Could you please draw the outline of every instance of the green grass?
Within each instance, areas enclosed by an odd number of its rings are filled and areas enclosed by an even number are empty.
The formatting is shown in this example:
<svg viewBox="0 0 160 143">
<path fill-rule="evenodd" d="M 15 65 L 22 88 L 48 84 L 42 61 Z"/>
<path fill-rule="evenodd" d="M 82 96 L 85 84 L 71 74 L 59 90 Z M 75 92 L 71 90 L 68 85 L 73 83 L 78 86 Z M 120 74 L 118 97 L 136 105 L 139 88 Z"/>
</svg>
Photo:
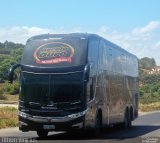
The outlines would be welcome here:
<svg viewBox="0 0 160 143">
<path fill-rule="evenodd" d="M 160 102 L 155 102 L 151 103 L 143 104 L 141 102 L 139 105 L 139 110 L 143 112 L 149 112 L 156 111 L 160 111 Z"/>
<path fill-rule="evenodd" d="M 141 95 L 140 93 L 139 102 L 139 110 L 143 112 L 149 112 L 156 111 L 160 110 L 160 94 L 157 92 L 153 92 L 149 93 L 144 93 Z"/>
<path fill-rule="evenodd" d="M 0 128 L 13 127 L 19 126 L 18 125 L 18 109 L 14 107 L 0 107 Z"/>
</svg>

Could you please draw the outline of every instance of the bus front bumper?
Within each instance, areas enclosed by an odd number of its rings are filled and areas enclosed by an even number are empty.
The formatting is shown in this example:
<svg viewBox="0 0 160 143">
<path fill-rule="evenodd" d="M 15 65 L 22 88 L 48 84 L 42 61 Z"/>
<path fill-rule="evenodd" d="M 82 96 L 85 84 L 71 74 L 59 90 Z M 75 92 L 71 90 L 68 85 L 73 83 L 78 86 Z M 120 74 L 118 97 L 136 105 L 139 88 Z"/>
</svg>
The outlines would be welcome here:
<svg viewBox="0 0 160 143">
<path fill-rule="evenodd" d="M 88 110 L 84 110 L 84 111 L 77 113 L 62 117 L 47 117 L 35 116 L 27 114 L 23 112 L 19 111 L 19 129 L 23 131 L 28 131 L 32 130 L 34 131 L 39 130 L 43 130 L 43 129 L 47 130 L 64 131 L 68 130 L 73 129 L 83 128 L 84 122 L 84 117 L 87 111 Z M 46 128 L 47 127 L 49 128 Z"/>
</svg>

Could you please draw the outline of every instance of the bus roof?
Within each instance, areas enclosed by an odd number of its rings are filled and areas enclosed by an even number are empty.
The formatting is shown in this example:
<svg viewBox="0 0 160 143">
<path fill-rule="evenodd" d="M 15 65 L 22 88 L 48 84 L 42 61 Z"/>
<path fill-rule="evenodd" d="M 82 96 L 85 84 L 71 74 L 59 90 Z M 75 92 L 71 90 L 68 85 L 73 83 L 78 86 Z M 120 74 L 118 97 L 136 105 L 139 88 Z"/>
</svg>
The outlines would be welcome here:
<svg viewBox="0 0 160 143">
<path fill-rule="evenodd" d="M 130 54 L 129 55 L 134 57 L 138 59 L 137 56 L 136 56 L 133 54 L 124 49 L 116 44 L 96 34 L 84 33 L 76 33 L 60 34 L 51 34 L 47 33 L 49 34 L 43 34 L 34 36 L 28 39 L 27 42 L 30 41 L 38 40 L 42 40 L 57 39 L 70 39 L 74 38 L 83 39 L 90 39 L 88 38 L 93 37 L 97 38 L 102 39 L 109 45 L 113 48 L 118 49 L 121 51 L 125 52 L 126 54 Z"/>
<path fill-rule="evenodd" d="M 91 34 L 83 33 L 71 33 L 67 34 L 43 34 L 34 36 L 29 39 L 28 40 L 28 41 L 33 40 L 37 40 L 52 39 L 57 39 L 57 38 L 61 39 L 65 39 L 78 38 L 89 38 L 87 37 Z"/>
</svg>

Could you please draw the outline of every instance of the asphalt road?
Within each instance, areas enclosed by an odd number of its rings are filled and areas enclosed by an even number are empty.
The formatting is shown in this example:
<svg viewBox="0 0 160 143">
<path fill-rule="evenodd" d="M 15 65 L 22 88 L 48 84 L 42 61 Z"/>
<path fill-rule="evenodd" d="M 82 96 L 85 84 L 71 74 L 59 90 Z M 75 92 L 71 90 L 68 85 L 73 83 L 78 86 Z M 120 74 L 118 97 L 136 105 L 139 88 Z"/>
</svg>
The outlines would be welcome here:
<svg viewBox="0 0 160 143">
<path fill-rule="evenodd" d="M 144 115 L 141 116 L 133 122 L 133 127 L 129 129 L 120 129 L 116 127 L 106 129 L 98 138 L 94 137 L 89 131 L 87 134 L 80 133 L 76 133 L 54 132 L 49 133 L 48 137 L 44 139 L 38 138 L 36 132 L 26 132 L 24 133 L 19 131 L 18 128 L 13 128 L 1 129 L 0 132 L 0 142 L 5 142 L 6 137 L 15 137 L 22 138 L 27 137 L 27 140 L 28 138 L 30 142 L 38 141 L 36 142 L 44 142 L 67 143 L 76 143 L 74 142 L 81 143 L 130 143 L 160 143 L 160 112 L 153 112 L 155 113 L 151 113 Z"/>
</svg>

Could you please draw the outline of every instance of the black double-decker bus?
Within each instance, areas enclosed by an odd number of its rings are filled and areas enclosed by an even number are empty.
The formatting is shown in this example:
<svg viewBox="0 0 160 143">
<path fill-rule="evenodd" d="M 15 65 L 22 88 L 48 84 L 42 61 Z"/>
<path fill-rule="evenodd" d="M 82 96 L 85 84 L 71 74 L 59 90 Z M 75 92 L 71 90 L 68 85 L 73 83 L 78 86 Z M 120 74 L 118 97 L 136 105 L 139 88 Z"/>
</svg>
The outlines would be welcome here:
<svg viewBox="0 0 160 143">
<path fill-rule="evenodd" d="M 13 81 L 14 70 L 18 67 L 20 68 L 20 84 L 19 107 L 19 129 L 22 131 L 37 131 L 39 137 L 47 136 L 49 131 L 69 131 L 73 129 L 93 129 L 96 135 L 101 129 L 110 125 L 117 124 L 121 124 L 122 126 L 127 128 L 131 126 L 131 123 L 138 115 L 138 61 L 136 56 L 126 51 L 120 47 L 97 35 L 93 34 L 74 33 L 72 34 L 47 34 L 35 36 L 28 40 L 24 49 L 21 61 L 20 63 L 12 66 L 9 71 L 9 82 L 12 83 Z"/>
</svg>

